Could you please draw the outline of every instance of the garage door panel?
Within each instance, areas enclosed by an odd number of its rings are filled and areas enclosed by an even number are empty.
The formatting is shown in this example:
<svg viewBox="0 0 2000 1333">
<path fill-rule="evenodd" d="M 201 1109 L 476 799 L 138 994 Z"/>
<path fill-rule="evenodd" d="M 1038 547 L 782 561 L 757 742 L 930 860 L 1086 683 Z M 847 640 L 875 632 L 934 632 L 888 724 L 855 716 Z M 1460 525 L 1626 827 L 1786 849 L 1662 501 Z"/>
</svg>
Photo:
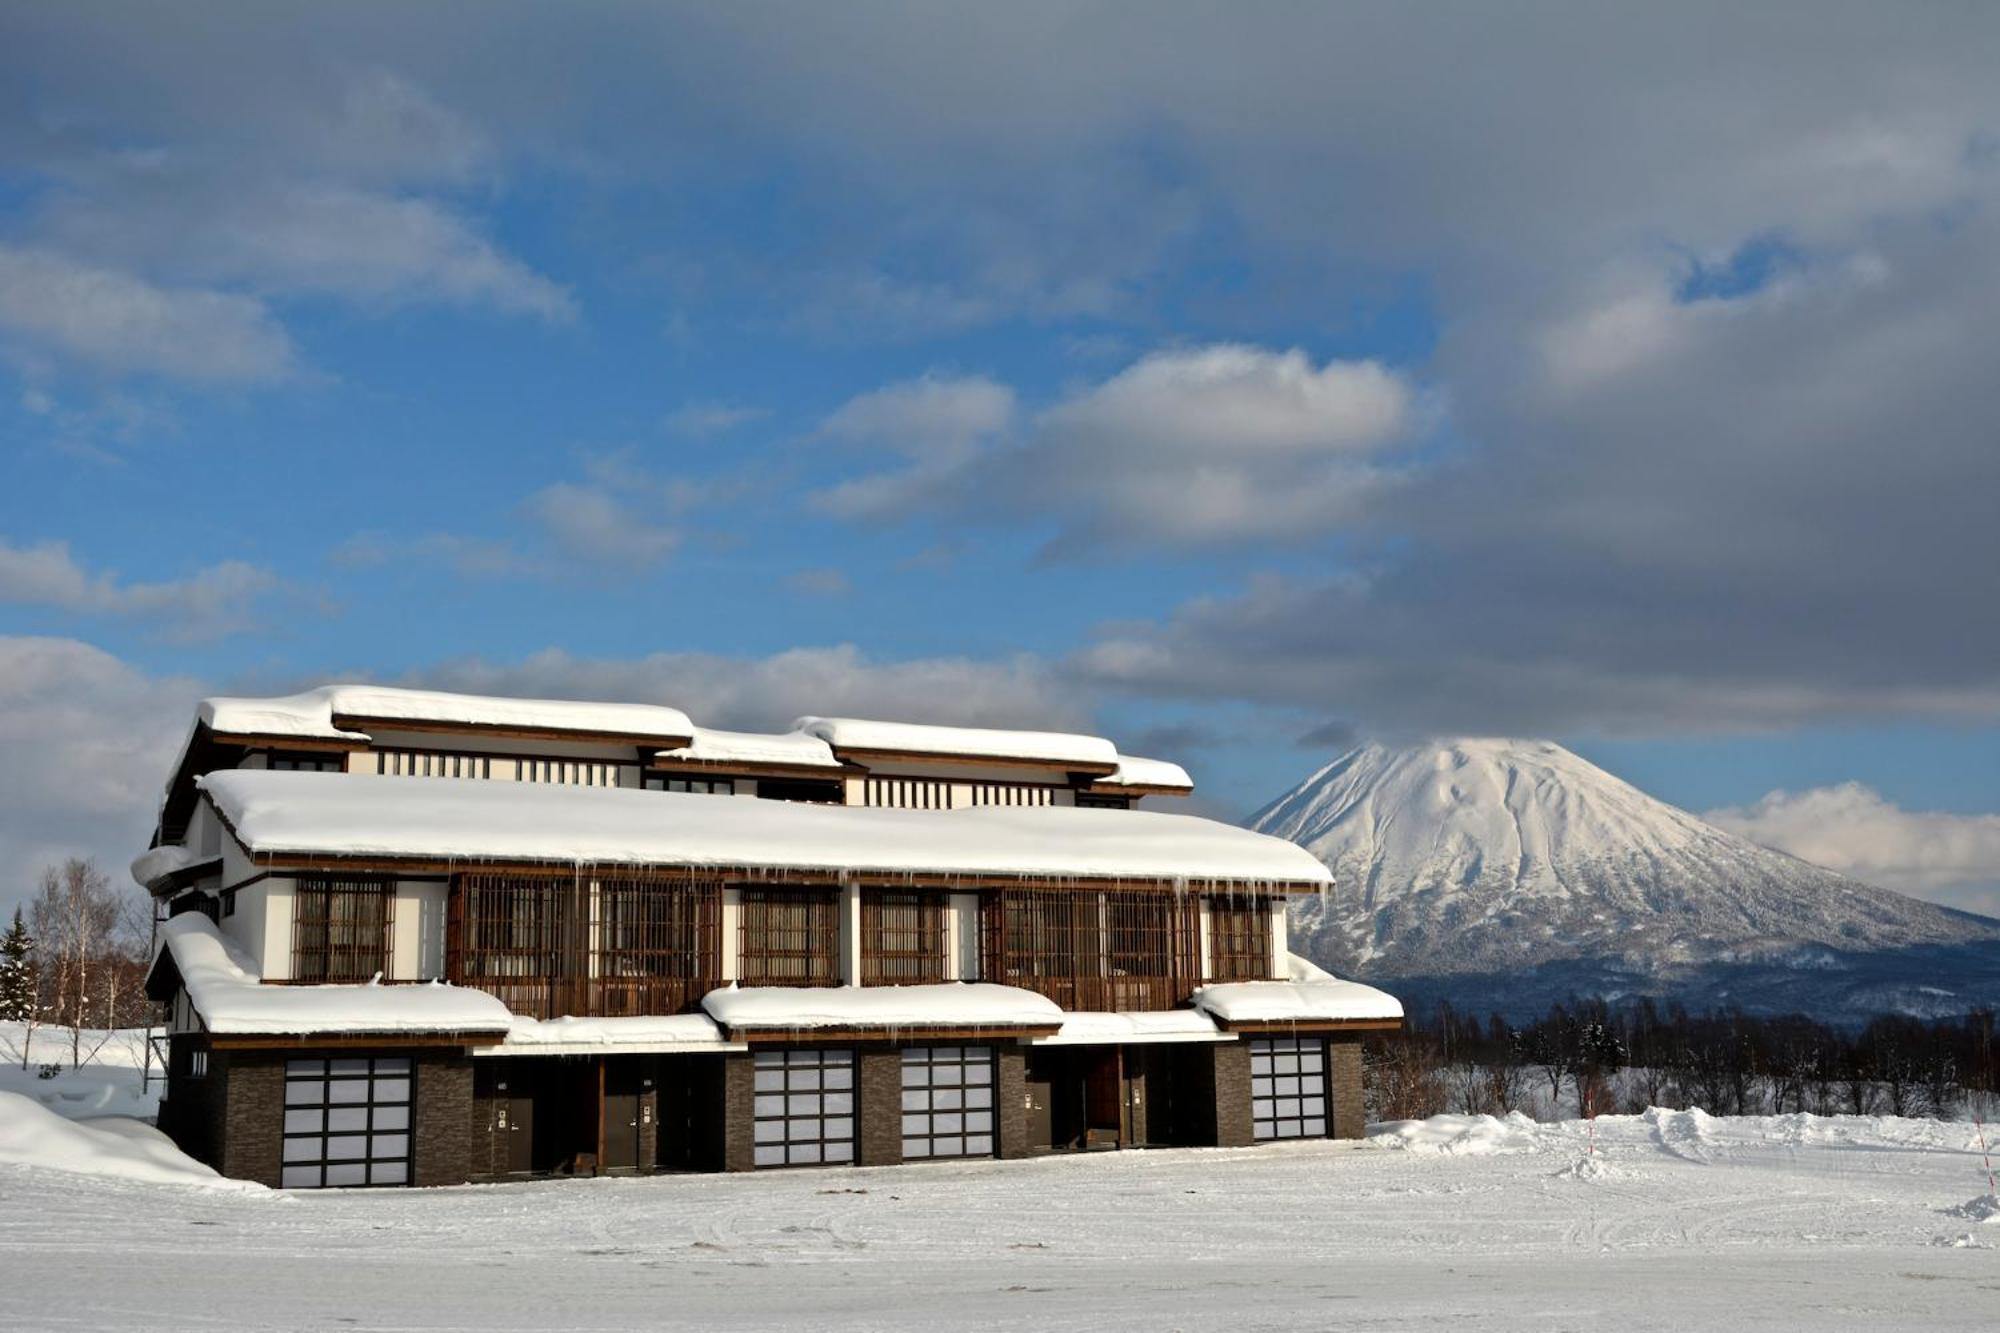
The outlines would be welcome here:
<svg viewBox="0 0 2000 1333">
<path fill-rule="evenodd" d="M 994 1060 L 992 1048 L 983 1046 L 955 1047 L 913 1047 L 903 1050 L 902 1097 L 903 1156 L 908 1160 L 992 1156 L 995 1143 L 995 1119 L 992 1107 Z"/>
<path fill-rule="evenodd" d="M 855 1159 L 854 1083 L 854 1052 L 850 1049 L 806 1049 L 789 1051 L 757 1051 L 754 1056 L 753 1091 L 753 1164 L 759 1167 L 853 1163 Z"/>
<path fill-rule="evenodd" d="M 412 1061 L 407 1057 L 343 1057 L 335 1060 L 303 1059 L 286 1062 L 280 1182 L 286 1188 L 407 1185 L 411 1178 Z"/>
<path fill-rule="evenodd" d="M 1324 1042 L 1315 1038 L 1254 1039 L 1250 1044 L 1253 1133 L 1258 1140 L 1281 1140 L 1326 1136 L 1328 1121 Z"/>
</svg>

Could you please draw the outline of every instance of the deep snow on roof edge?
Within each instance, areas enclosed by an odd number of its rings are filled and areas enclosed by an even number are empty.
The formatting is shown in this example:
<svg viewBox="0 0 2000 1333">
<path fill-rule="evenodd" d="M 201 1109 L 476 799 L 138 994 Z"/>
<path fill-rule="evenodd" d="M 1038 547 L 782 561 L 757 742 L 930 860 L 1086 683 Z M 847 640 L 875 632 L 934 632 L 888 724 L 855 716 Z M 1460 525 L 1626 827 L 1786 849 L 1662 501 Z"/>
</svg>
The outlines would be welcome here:
<svg viewBox="0 0 2000 1333">
<path fill-rule="evenodd" d="M 257 770 L 226 770 L 206 775 L 200 785 L 252 854 L 292 853 L 481 861 L 526 861 L 739 867 L 781 870 L 1132 878 L 1187 882 L 1328 884 L 1331 874 L 1309 852 L 1283 840 L 1191 815 L 1065 807 L 980 807 L 943 811 L 818 805 L 748 798 L 602 788 Z"/>
</svg>

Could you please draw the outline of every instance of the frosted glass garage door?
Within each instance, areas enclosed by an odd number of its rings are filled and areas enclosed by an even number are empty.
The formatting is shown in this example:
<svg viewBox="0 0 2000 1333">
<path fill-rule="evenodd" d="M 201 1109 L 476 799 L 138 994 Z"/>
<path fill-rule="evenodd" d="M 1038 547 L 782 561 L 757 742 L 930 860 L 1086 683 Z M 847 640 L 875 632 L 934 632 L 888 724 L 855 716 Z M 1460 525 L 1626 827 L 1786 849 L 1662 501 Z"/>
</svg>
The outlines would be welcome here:
<svg viewBox="0 0 2000 1333">
<path fill-rule="evenodd" d="M 902 1059 L 902 1149 L 904 1160 L 989 1156 L 994 1153 L 994 1057 L 990 1047 L 929 1046 L 905 1048 Z"/>
<path fill-rule="evenodd" d="M 1328 1129 L 1327 1085 L 1324 1040 L 1310 1038 L 1276 1038 L 1251 1041 L 1251 1059 L 1253 1128 L 1256 1139 L 1271 1140 L 1326 1136 Z"/>
<path fill-rule="evenodd" d="M 754 1100 L 753 1163 L 759 1167 L 852 1163 L 855 1159 L 855 1117 L 854 1056 L 852 1049 L 757 1051 L 754 1056 Z"/>
<path fill-rule="evenodd" d="M 411 1181 L 414 1078 L 409 1057 L 352 1057 L 287 1061 L 285 1074 L 281 1185 L 288 1188 L 408 1185 Z"/>
</svg>

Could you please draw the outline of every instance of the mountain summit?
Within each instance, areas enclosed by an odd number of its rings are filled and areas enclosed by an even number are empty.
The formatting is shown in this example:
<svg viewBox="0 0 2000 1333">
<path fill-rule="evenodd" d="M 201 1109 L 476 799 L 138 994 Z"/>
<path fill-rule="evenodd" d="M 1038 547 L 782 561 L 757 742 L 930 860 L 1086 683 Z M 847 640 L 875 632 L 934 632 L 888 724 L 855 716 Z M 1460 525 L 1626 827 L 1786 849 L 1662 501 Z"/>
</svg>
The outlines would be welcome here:
<svg viewBox="0 0 2000 1333">
<path fill-rule="evenodd" d="M 1885 1010 L 1946 1014 L 2000 998 L 2000 923 L 1867 885 L 1739 838 L 1646 794 L 1551 741 L 1459 738 L 1397 749 L 1372 744 L 1349 751 L 1252 817 L 1250 827 L 1300 843 L 1331 868 L 1335 890 L 1293 907 L 1294 947 L 1333 969 L 1395 984 L 1409 997 L 1524 1012 L 1573 993 L 1677 999 L 1699 1008 L 1728 1004 L 1853 1018 Z"/>
</svg>

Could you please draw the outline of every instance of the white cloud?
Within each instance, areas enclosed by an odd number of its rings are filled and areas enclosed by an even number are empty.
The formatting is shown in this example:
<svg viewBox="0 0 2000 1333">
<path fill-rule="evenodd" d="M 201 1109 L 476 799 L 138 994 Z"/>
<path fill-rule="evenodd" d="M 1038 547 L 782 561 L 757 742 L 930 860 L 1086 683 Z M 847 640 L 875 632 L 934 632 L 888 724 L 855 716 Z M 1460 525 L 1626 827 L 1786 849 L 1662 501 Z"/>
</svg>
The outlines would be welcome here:
<svg viewBox="0 0 2000 1333">
<path fill-rule="evenodd" d="M 439 664 L 411 677 L 411 682 L 444 688 L 533 696 L 654 701 L 681 706 L 704 724 L 754 729 L 782 728 L 800 714 L 848 715 L 979 726 L 1084 729 L 1090 724 L 1080 699 L 1037 658 L 1025 655 L 996 660 L 949 657 L 891 661 L 872 660 L 853 645 L 792 649 L 762 658 L 699 653 L 661 653 L 635 659 L 589 659 L 551 648 L 517 663 L 491 663 L 477 658 Z"/>
<path fill-rule="evenodd" d="M 1002 433 L 1013 424 L 1016 397 L 1010 388 L 985 377 L 947 377 L 932 375 L 857 395 L 825 419 L 822 432 L 840 439 L 885 447 L 915 459 L 958 455 L 981 441 Z"/>
<path fill-rule="evenodd" d="M 188 728 L 199 686 L 186 678 L 153 678 L 89 644 L 62 638 L 0 637 L 0 749 L 8 758 L 0 767 L 0 865 L 8 869 L 0 888 L 0 914 L 25 897 L 39 868 L 71 855 L 91 856 L 119 885 L 129 884 L 124 867 L 144 847 L 169 767 Z"/>
<path fill-rule="evenodd" d="M 320 169 L 391 181 L 467 183 L 491 170 L 496 153 L 488 136 L 461 114 L 437 101 L 427 90 L 397 71 L 378 66 L 352 72 L 338 92 L 335 104 L 325 116 L 322 131 L 312 136 Z"/>
<path fill-rule="evenodd" d="M 984 377 L 946 377 L 931 375 L 857 395 L 825 419 L 820 432 L 827 437 L 891 452 L 908 461 L 905 466 L 844 481 L 815 495 L 814 505 L 839 518 L 860 519 L 903 517 L 949 496 L 982 448 L 1011 428 L 1016 415 L 1016 398 L 1012 389 Z"/>
<path fill-rule="evenodd" d="M 0 538 L 0 604 L 47 606 L 70 612 L 138 617 L 158 621 L 168 637 L 187 640 L 214 638 L 246 629 L 253 623 L 257 600 L 285 586 L 271 570 L 239 561 L 226 561 L 202 568 L 184 579 L 156 582 L 129 582 L 110 572 L 91 574 L 75 561 L 66 542 L 54 541 L 19 547 Z"/>
<path fill-rule="evenodd" d="M 1279 353 L 1245 345 L 1218 345 L 1151 354 L 1095 388 L 1056 406 L 1043 415 L 1042 426 L 1075 447 L 1089 441 L 1110 449 L 1129 448 L 1148 457 L 1183 453 L 1206 462 L 1220 454 L 1282 455 L 1372 451 L 1410 427 L 1414 396 L 1406 381 L 1377 362 L 1328 362 L 1318 367 L 1298 348 Z"/>
<path fill-rule="evenodd" d="M 1424 423 L 1419 395 L 1405 378 L 1374 361 L 1313 363 L 1304 353 L 1228 344 L 1154 353 L 1106 380 L 1062 399 L 1017 429 L 1012 392 L 987 380 L 923 380 L 862 395 L 827 420 L 828 433 L 883 443 L 911 460 L 907 466 L 840 484 L 816 497 L 822 507 L 843 518 L 902 519 L 921 515 L 1002 517 L 1059 525 L 1057 548 L 1080 549 L 1098 545 L 1189 546 L 1310 540 L 1349 520 L 1391 480 L 1382 457 L 1409 443 Z"/>
<path fill-rule="evenodd" d="M 479 235 L 468 222 L 437 201 L 326 183 L 292 183 L 203 202 L 223 205 L 198 217 L 199 239 L 186 240 L 187 264 L 222 281 L 241 282 L 285 293 L 318 293 L 369 304 L 437 303 L 475 305 L 562 322 L 575 318 L 576 306 L 569 293 Z M 147 226 L 160 226 L 160 216 L 146 217 Z"/>
<path fill-rule="evenodd" d="M 464 577 L 505 577 L 548 572 L 544 563 L 518 553 L 509 543 L 442 532 L 408 539 L 373 530 L 354 534 L 329 553 L 330 562 L 344 568 L 372 568 L 404 563 L 441 564 Z"/>
<path fill-rule="evenodd" d="M 0 246 L 0 330 L 29 347 L 72 357 L 103 370 L 212 382 L 260 382 L 286 378 L 296 367 L 290 339 L 261 301 L 252 297 L 191 287 L 162 286 L 125 272 L 76 261 L 50 251 Z"/>
<path fill-rule="evenodd" d="M 794 593 L 805 596 L 829 598 L 847 596 L 852 590 L 852 582 L 845 573 L 835 568 L 809 568 L 796 571 L 785 578 L 785 586 Z"/>
<path fill-rule="evenodd" d="M 724 402 L 689 402 L 668 415 L 664 424 L 672 433 L 695 437 L 704 437 L 728 433 L 742 426 L 769 416 L 768 409 Z"/>
<path fill-rule="evenodd" d="M 39 169 L 13 210 L 18 245 L 0 247 L 0 329 L 26 354 L 121 374 L 149 374 L 200 382 L 260 382 L 295 373 L 297 358 L 281 319 L 284 301 L 325 296 L 375 311 L 422 303 L 479 307 L 560 322 L 574 320 L 577 305 L 569 291 L 489 239 L 465 209 L 466 185 L 497 182 L 498 160 L 485 134 L 408 77 L 370 64 L 329 78 L 319 70 L 274 104 L 240 110 L 220 124 L 209 117 L 200 80 L 166 81 L 153 90 L 174 104 L 118 121 L 118 90 L 100 90 L 100 105 L 88 105 L 92 134 L 63 134 L 47 127 L 77 114 L 65 105 L 20 138 Z"/>
<path fill-rule="evenodd" d="M 524 508 L 562 552 L 575 557 L 612 566 L 643 570 L 661 562 L 681 541 L 678 531 L 649 519 L 603 487 L 563 481 L 544 488 L 529 498 Z"/>
<path fill-rule="evenodd" d="M 1802 791 L 1773 791 L 1749 806 L 1714 809 L 1702 816 L 1708 821 L 1751 840 L 1866 881 L 1951 905 L 1989 912 L 2000 911 L 2000 815 L 1907 811 L 1858 781 Z"/>
</svg>

